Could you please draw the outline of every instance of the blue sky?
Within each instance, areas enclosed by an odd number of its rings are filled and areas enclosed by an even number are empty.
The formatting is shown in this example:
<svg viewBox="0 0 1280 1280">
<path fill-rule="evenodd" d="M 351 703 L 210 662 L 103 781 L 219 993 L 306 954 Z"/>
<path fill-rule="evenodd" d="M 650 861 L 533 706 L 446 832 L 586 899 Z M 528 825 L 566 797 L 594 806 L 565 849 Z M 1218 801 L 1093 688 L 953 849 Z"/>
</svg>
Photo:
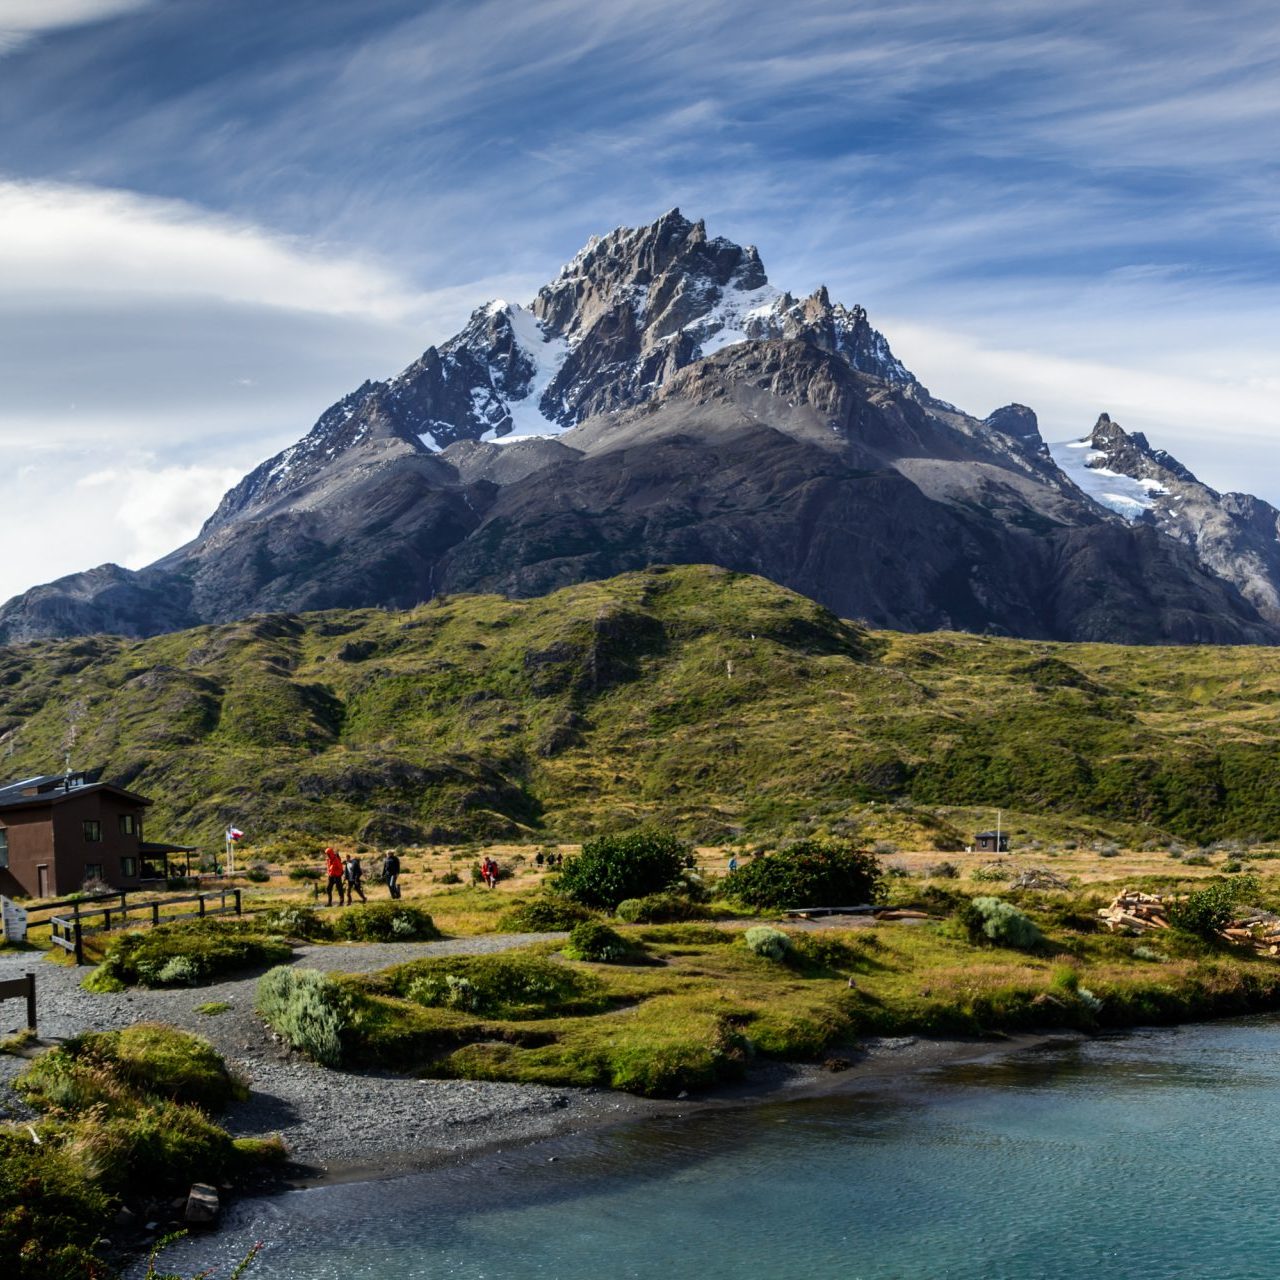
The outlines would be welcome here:
<svg viewBox="0 0 1280 1280">
<path fill-rule="evenodd" d="M 1044 3 L 594 0 L 458 3 L 351 0 L 0 0 L 0 457 L 16 477 L 0 596 L 106 558 L 139 566 L 192 534 L 230 481 L 306 431 L 324 407 L 365 378 L 392 374 L 492 295 L 526 299 L 593 233 L 647 221 L 676 204 L 713 232 L 758 245 L 773 283 L 805 293 L 822 281 L 845 303 L 862 302 L 903 359 L 935 393 L 979 414 L 1014 399 L 1033 405 L 1050 440 L 1083 435 L 1102 409 L 1176 453 L 1211 483 L 1280 500 L 1275 407 L 1280 400 L 1280 160 L 1280 10 L 1267 3 Z"/>
</svg>

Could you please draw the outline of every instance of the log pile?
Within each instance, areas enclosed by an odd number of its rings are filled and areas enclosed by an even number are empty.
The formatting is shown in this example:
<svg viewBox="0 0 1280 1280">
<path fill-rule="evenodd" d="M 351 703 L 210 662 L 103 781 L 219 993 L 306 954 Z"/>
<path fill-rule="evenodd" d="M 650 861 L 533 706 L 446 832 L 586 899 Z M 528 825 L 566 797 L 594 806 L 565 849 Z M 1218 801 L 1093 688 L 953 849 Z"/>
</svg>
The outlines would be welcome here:
<svg viewBox="0 0 1280 1280">
<path fill-rule="evenodd" d="M 1109 906 L 1098 910 L 1098 914 L 1110 932 L 1142 933 L 1154 929 L 1169 929 L 1166 901 L 1160 895 L 1146 894 L 1134 889 L 1125 889 L 1119 893 Z"/>
<path fill-rule="evenodd" d="M 1125 888 L 1108 907 L 1099 909 L 1098 914 L 1110 932 L 1139 934 L 1152 930 L 1169 928 L 1168 907 L 1172 899 Z M 1236 944 L 1252 946 L 1259 954 L 1280 956 L 1280 915 L 1257 908 L 1241 909 L 1229 926 L 1222 930 L 1220 936 Z"/>
<path fill-rule="evenodd" d="M 1046 868 L 1026 868 L 1012 882 L 1011 887 L 1018 889 L 1044 890 L 1049 889 L 1065 889 L 1069 888 L 1069 882 L 1062 876 Z"/>
</svg>

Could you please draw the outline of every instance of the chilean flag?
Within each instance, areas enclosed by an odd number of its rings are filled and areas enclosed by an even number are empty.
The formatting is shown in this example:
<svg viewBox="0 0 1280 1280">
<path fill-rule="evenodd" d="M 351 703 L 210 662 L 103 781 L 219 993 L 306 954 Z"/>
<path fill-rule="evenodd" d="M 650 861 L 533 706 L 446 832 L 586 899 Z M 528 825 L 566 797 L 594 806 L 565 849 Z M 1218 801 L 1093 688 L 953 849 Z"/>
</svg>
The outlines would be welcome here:
<svg viewBox="0 0 1280 1280">
<path fill-rule="evenodd" d="M 226 833 L 228 839 L 232 841 L 237 841 L 243 838 L 244 832 L 233 826 L 229 826 Z"/>
</svg>

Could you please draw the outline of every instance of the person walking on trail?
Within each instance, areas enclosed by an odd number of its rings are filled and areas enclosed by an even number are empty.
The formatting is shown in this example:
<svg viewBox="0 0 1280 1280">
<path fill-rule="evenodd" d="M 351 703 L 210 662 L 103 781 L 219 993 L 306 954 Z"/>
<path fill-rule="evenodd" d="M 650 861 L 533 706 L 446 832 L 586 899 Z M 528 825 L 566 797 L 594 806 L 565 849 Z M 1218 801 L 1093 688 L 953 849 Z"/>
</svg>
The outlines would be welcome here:
<svg viewBox="0 0 1280 1280">
<path fill-rule="evenodd" d="M 362 886 L 363 870 L 359 857 L 353 854 L 348 856 L 344 864 L 344 869 L 347 887 L 347 894 L 348 904 L 353 904 L 355 895 L 358 894 L 362 903 L 368 901 Z"/>
<path fill-rule="evenodd" d="M 344 905 L 346 900 L 344 884 L 345 869 L 342 857 L 330 846 L 325 852 L 327 875 L 327 905 L 332 907 L 334 890 L 338 890 L 339 905 Z"/>
<path fill-rule="evenodd" d="M 487 886 L 491 889 L 495 888 L 498 877 L 498 866 L 496 862 L 492 857 L 486 856 L 482 865 L 482 875 Z"/>
<path fill-rule="evenodd" d="M 400 899 L 399 877 L 400 873 L 400 861 L 394 849 L 385 855 L 382 867 L 382 877 L 387 885 L 391 899 Z"/>
</svg>

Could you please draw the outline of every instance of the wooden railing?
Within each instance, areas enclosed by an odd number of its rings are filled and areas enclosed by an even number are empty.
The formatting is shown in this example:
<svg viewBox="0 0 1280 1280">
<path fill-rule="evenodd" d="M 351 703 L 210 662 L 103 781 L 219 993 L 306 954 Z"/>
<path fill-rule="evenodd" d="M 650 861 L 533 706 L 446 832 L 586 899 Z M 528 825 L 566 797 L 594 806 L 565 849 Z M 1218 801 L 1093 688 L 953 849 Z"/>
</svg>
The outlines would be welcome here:
<svg viewBox="0 0 1280 1280">
<path fill-rule="evenodd" d="M 27 1021 L 28 1029 L 34 1032 L 37 1028 L 36 1011 L 35 976 L 34 972 L 28 972 L 24 977 L 0 982 L 0 1000 L 25 997 L 27 1006 Z"/>
<path fill-rule="evenodd" d="M 242 909 L 240 888 L 224 888 L 218 890 L 176 897 L 156 898 L 130 906 L 125 892 L 103 896 L 120 899 L 119 905 L 109 906 L 85 905 L 101 899 L 73 900 L 71 914 L 50 917 L 51 943 L 74 954 L 76 965 L 85 964 L 83 941 L 85 934 L 109 931 L 113 928 L 135 927 L 185 919 L 233 913 L 240 916 Z M 167 908 L 187 903 L 198 903 L 197 911 L 171 913 Z M 96 925 L 88 923 L 100 916 L 103 922 Z M 219 906 L 211 908 L 209 902 L 216 899 Z M 228 899 L 234 904 L 228 907 Z"/>
</svg>

